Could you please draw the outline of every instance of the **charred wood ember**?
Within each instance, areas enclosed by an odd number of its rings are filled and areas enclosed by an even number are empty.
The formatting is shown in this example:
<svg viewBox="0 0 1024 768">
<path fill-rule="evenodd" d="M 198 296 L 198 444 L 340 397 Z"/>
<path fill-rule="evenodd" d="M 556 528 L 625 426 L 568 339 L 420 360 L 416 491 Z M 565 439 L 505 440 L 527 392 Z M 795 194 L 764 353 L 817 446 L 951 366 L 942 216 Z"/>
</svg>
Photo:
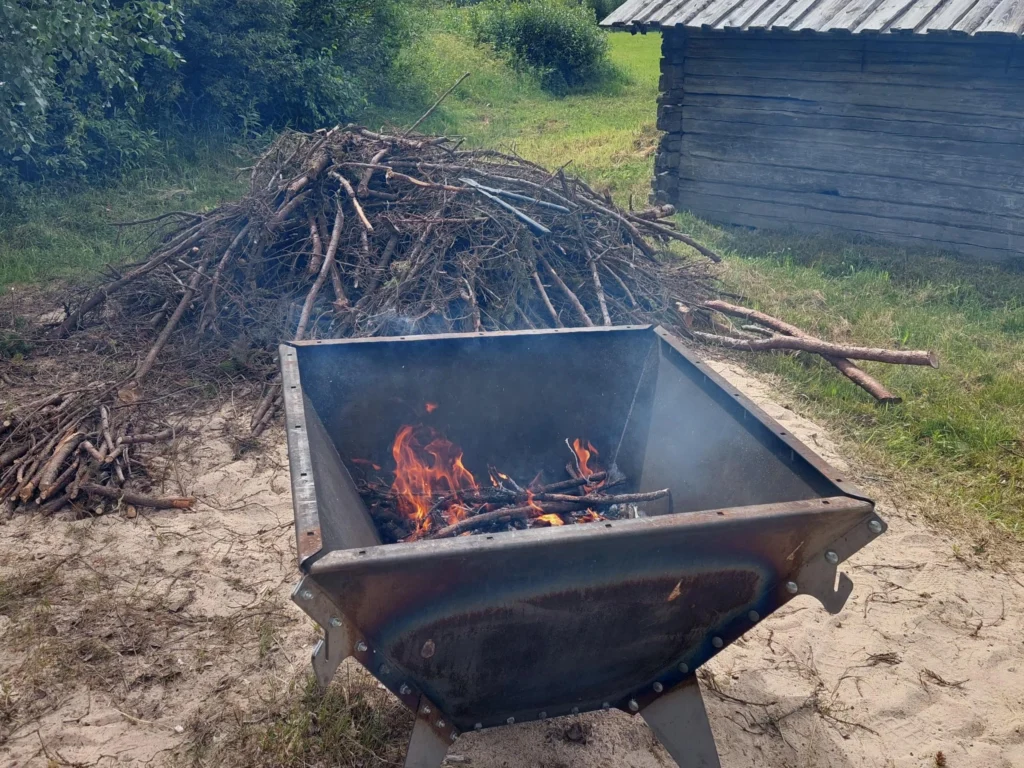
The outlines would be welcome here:
<svg viewBox="0 0 1024 768">
<path fill-rule="evenodd" d="M 446 538 L 485 531 L 492 532 L 529 527 L 547 527 L 639 516 L 643 504 L 670 497 L 668 489 L 642 493 L 609 493 L 609 489 L 628 480 L 613 467 L 607 470 L 598 467 L 598 450 L 588 442 L 578 439 L 565 442 L 572 455 L 565 469 L 571 478 L 547 484 L 539 483 L 539 476 L 525 487 L 495 468 L 489 469 L 491 487 L 480 485 L 463 463 L 462 450 L 433 428 L 405 426 L 400 429 L 390 449 L 395 462 L 391 485 L 379 474 L 382 467 L 362 459 L 351 460 L 356 475 L 363 477 L 357 486 L 384 543 Z"/>
</svg>

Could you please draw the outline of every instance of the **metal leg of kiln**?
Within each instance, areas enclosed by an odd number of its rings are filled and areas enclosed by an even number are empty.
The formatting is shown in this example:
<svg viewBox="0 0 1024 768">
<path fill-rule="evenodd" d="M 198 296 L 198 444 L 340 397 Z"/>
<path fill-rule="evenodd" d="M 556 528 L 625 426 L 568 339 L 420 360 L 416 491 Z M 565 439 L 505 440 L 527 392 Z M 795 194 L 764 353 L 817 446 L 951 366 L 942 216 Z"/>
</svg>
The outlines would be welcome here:
<svg viewBox="0 0 1024 768">
<path fill-rule="evenodd" d="M 404 768 L 440 768 L 446 756 L 451 741 L 450 737 L 438 731 L 431 719 L 420 714 L 416 719 L 409 743 Z"/>
<path fill-rule="evenodd" d="M 692 676 L 641 710 L 641 715 L 680 768 L 721 768 L 718 753 L 696 677 Z"/>
</svg>

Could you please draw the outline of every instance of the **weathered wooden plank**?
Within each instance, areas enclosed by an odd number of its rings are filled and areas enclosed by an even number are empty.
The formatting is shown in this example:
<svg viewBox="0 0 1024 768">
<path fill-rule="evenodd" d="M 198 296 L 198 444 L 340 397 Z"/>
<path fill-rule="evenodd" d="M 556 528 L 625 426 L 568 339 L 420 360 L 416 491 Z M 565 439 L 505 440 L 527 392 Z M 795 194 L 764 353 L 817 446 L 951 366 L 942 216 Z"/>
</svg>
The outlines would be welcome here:
<svg viewBox="0 0 1024 768">
<path fill-rule="evenodd" d="M 889 28 L 891 32 L 897 33 L 902 32 L 912 32 L 939 6 L 949 0 L 920 0 L 912 5 L 909 10 L 905 13 L 897 20 L 891 24 Z"/>
<path fill-rule="evenodd" d="M 971 78 L 962 76 L 954 78 L 918 74 L 912 78 L 903 73 L 895 72 L 861 71 L 858 64 L 855 69 L 852 62 L 826 62 L 802 66 L 797 63 L 774 63 L 768 69 L 761 64 L 737 60 L 711 60 L 700 58 L 687 58 L 684 64 L 684 74 L 712 78 L 741 78 L 759 81 L 750 83 L 752 92 L 762 79 L 813 83 L 854 85 L 862 87 L 875 86 L 927 89 L 938 91 L 964 91 L 994 93 L 1013 100 L 1024 110 L 1024 88 L 1019 81 L 1009 81 L 1005 78 L 979 77 Z M 949 94 L 939 93 L 934 98 L 946 98 Z M 1005 74 L 1005 66 L 995 71 Z"/>
<path fill-rule="evenodd" d="M 857 26 L 861 21 L 869 16 L 878 7 L 878 0 L 847 0 L 836 14 L 823 25 L 818 27 L 819 31 L 836 30 L 847 32 Z"/>
<path fill-rule="evenodd" d="M 1021 45 L 1015 41 L 996 39 L 981 40 L 965 38 L 959 42 L 933 41 L 931 37 L 900 35 L 833 37 L 824 36 L 802 37 L 778 35 L 772 37 L 752 38 L 748 32 L 741 36 L 733 32 L 713 40 L 687 37 L 688 48 L 694 55 L 706 58 L 770 58 L 795 59 L 816 56 L 835 56 L 845 59 L 886 55 L 914 59 L 921 57 L 947 60 L 952 63 L 980 60 L 1004 60 L 1011 50 Z"/>
<path fill-rule="evenodd" d="M 840 198 L 859 198 L 898 203 L 908 202 L 941 210 L 955 209 L 971 214 L 1017 217 L 1024 216 L 1024 192 L 965 188 L 954 180 L 943 183 L 919 181 L 885 176 L 882 168 L 876 174 L 808 169 L 798 169 L 747 162 L 709 159 L 690 154 L 682 154 L 679 159 L 677 174 L 681 180 L 710 181 L 738 185 L 760 186 L 789 191 L 828 195 Z"/>
<path fill-rule="evenodd" d="M 990 11 L 983 16 L 972 13 L 973 31 L 980 33 L 1005 31 L 1009 29 L 1020 30 L 1024 25 L 1024 3 L 1020 0 L 1002 0 Z M 981 0 L 980 4 L 984 4 L 992 0 Z"/>
<path fill-rule="evenodd" d="M 812 6 L 804 14 L 787 25 L 787 29 L 795 31 L 804 30 L 815 30 L 839 12 L 849 0 L 820 0 L 822 1 Z"/>
<path fill-rule="evenodd" d="M 713 25 L 735 5 L 738 0 L 712 0 L 712 2 L 700 11 L 691 17 L 687 24 L 695 26 L 704 25 Z"/>
<path fill-rule="evenodd" d="M 666 18 L 665 23 L 669 25 L 684 25 L 689 23 L 696 16 L 702 12 L 716 0 L 701 0 L 691 6 L 687 6 L 680 8 Z"/>
<path fill-rule="evenodd" d="M 954 250 L 980 258 L 998 261 L 1009 261 L 1021 258 L 1019 250 L 984 248 L 958 242 L 943 241 L 912 233 L 901 232 L 881 233 L 861 216 L 856 222 L 830 214 L 822 220 L 808 221 L 799 217 L 800 208 L 792 206 L 777 206 L 769 210 L 761 204 L 753 204 L 740 208 L 735 200 L 705 198 L 678 201 L 678 206 L 709 220 L 734 225 L 763 229 L 783 231 L 799 231 L 864 236 L 872 239 L 903 243 L 911 246 L 947 250 Z"/>
<path fill-rule="evenodd" d="M 711 159 L 741 161 L 801 169 L 867 173 L 921 181 L 932 181 L 944 183 L 959 183 L 964 186 L 1018 192 L 1024 190 L 1024 175 L 1019 172 L 1016 164 L 1000 164 L 976 160 L 938 159 L 932 156 L 865 148 L 842 147 L 825 143 L 799 145 L 782 142 L 709 136 L 695 134 L 683 136 L 681 152 Z"/>
<path fill-rule="evenodd" d="M 764 98 L 759 96 L 686 93 L 685 100 L 679 99 L 688 106 L 701 107 L 724 107 L 749 111 L 770 110 L 796 113 L 859 117 L 883 120 L 988 128 L 1016 133 L 1021 129 L 1021 121 L 1015 118 L 965 113 L 954 113 L 930 110 L 894 111 L 890 105 L 875 106 L 854 104 L 847 102 L 820 102 L 773 98 Z"/>
<path fill-rule="evenodd" d="M 910 10 L 914 6 L 920 2 L 927 2 L 927 0 L 884 0 L 864 17 L 860 19 L 854 29 L 856 33 L 867 32 L 880 32 L 888 29 Z"/>
<path fill-rule="evenodd" d="M 826 84 L 812 81 L 774 79 L 769 77 L 736 77 L 687 75 L 683 87 L 684 93 L 735 95 L 799 100 L 817 102 L 846 103 L 894 108 L 897 104 L 904 111 L 920 109 L 971 114 L 1024 118 L 1024 106 L 998 97 L 998 91 L 975 91 L 951 89 L 927 88 L 916 84 L 898 83 L 888 84 L 831 82 Z"/>
<path fill-rule="evenodd" d="M 1024 155 L 1024 121 L 1013 121 L 1015 127 L 1009 130 L 976 125 L 964 125 L 939 121 L 900 120 L 898 115 L 864 117 L 855 115 L 834 115 L 817 112 L 802 112 L 770 107 L 785 102 L 771 102 L 766 109 L 750 109 L 693 103 L 685 100 L 680 106 L 685 129 L 687 120 L 702 120 L 744 122 L 785 127 L 829 130 L 836 129 L 969 142 L 984 142 L 1014 146 Z"/>
<path fill-rule="evenodd" d="M 689 113 L 683 112 L 682 129 L 685 135 L 702 134 L 712 136 L 806 144 L 823 143 L 840 147 L 863 148 L 878 151 L 887 150 L 932 156 L 938 160 L 945 159 L 953 163 L 958 159 L 992 163 L 998 165 L 1019 163 L 1024 156 L 1024 143 L 996 143 L 973 141 L 958 141 L 920 136 L 896 135 L 872 131 L 838 128 L 822 128 L 791 126 L 732 120 L 727 121 L 688 117 Z"/>
<path fill-rule="evenodd" d="M 780 190 L 750 185 L 739 185 L 702 181 L 680 180 L 680 195 L 687 200 L 693 197 L 710 196 L 746 201 L 791 205 L 817 212 L 868 216 L 878 220 L 879 231 L 930 231 L 938 239 L 965 243 L 982 247 L 1008 248 L 1012 242 L 1024 252 L 1024 218 L 986 216 L 954 210 L 859 198 L 840 198 L 828 195 Z"/>
<path fill-rule="evenodd" d="M 760 5 L 756 5 L 747 3 L 736 3 L 734 8 L 719 19 L 715 26 L 721 27 L 727 30 L 740 30 L 755 16 L 761 11 L 766 3 L 762 2 Z"/>
<path fill-rule="evenodd" d="M 747 22 L 749 27 L 760 27 L 769 28 L 774 25 L 777 20 L 783 18 L 795 18 L 817 0 L 787 0 L 783 2 L 766 2 L 758 13 Z"/>
<path fill-rule="evenodd" d="M 948 2 L 941 6 L 919 26 L 919 32 L 936 31 L 947 31 L 962 18 L 969 7 L 962 2 Z M 991 7 L 993 0 L 976 0 L 976 5 Z"/>
</svg>

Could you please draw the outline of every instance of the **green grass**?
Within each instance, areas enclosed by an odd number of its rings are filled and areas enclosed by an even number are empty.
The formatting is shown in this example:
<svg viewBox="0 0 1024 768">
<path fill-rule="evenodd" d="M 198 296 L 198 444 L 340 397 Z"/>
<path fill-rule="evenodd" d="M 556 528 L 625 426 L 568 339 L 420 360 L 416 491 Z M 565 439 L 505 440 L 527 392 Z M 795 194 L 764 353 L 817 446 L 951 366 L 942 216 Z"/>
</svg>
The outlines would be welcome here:
<svg viewBox="0 0 1024 768">
<path fill-rule="evenodd" d="M 144 229 L 113 227 L 114 223 L 146 218 L 173 210 L 204 210 L 214 207 L 219 201 L 238 197 L 248 179 L 246 174 L 235 180 L 236 169 L 249 164 L 246 155 L 222 146 L 200 147 L 168 166 L 135 173 L 117 184 L 76 190 L 38 189 L 23 184 L 13 204 L 0 198 L 0 287 L 70 278 L 93 272 L 105 264 L 123 262 L 145 252 L 135 250 Z"/>
<path fill-rule="evenodd" d="M 557 98 L 542 91 L 534 80 L 513 71 L 487 48 L 473 45 L 457 14 L 448 13 L 433 22 L 441 28 L 421 38 L 416 45 L 405 53 L 403 66 L 415 75 L 429 93 L 441 94 L 465 72 L 473 73 L 423 126 L 424 131 L 464 135 L 472 144 L 511 149 L 537 162 L 555 168 L 571 160 L 570 170 L 587 176 L 591 182 L 626 202 L 632 193 L 638 206 L 646 205 L 658 136 L 655 126 L 655 102 L 658 92 L 660 36 L 611 35 L 611 54 L 618 76 L 581 94 Z M 394 111 L 382 116 L 399 125 L 408 125 L 419 115 L 411 111 Z"/>
<path fill-rule="evenodd" d="M 866 368 L 906 400 L 902 405 L 882 409 L 823 362 L 805 356 L 763 355 L 743 357 L 748 365 L 777 376 L 797 408 L 844 437 L 853 457 L 895 473 L 904 485 L 929 492 L 931 512 L 952 523 L 972 525 L 990 519 L 1018 535 L 1024 534 L 1024 270 L 972 263 L 945 256 L 872 243 L 721 230 L 689 217 L 680 217 L 685 227 L 726 253 L 726 284 L 753 304 L 835 340 L 889 346 L 925 347 L 937 351 L 943 364 L 937 370 L 866 364 Z M 410 92 L 442 93 L 466 71 L 474 73 L 422 127 L 426 131 L 465 135 L 469 144 L 505 147 L 553 168 L 565 164 L 624 203 L 632 196 L 638 206 L 646 202 L 657 139 L 655 124 L 660 36 L 611 35 L 611 57 L 621 76 L 587 91 L 558 99 L 542 91 L 531 79 L 513 71 L 488 50 L 471 43 L 461 14 L 434 10 L 420 26 L 428 31 L 403 57 Z M 109 222 L 142 217 L 170 208 L 201 208 L 237 194 L 243 182 L 232 181 L 233 167 L 249 164 L 242 158 L 213 158 L 135 178 L 117 187 L 65 197 L 44 193 L 22 203 L 29 217 L 0 221 L 0 285 L 72 275 L 127 256 Z M 367 121 L 408 126 L 424 109 L 420 107 L 378 109 Z"/>
</svg>

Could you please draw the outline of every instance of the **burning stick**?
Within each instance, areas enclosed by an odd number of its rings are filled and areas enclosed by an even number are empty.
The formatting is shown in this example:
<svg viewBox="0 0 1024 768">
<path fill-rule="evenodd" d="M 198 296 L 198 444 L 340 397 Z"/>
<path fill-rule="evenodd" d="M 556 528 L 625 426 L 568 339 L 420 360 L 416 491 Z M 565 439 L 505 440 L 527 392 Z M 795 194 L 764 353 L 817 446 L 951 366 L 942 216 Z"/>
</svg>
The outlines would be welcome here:
<svg viewBox="0 0 1024 768">
<path fill-rule="evenodd" d="M 634 494 L 624 494 L 608 496 L 596 494 L 581 496 L 573 496 L 561 494 L 537 494 L 532 496 L 532 504 L 525 506 L 513 506 L 479 514 L 459 521 L 425 537 L 429 539 L 448 538 L 494 523 L 532 518 L 545 514 L 570 512 L 593 507 L 606 507 L 620 504 L 648 502 L 668 497 L 670 493 L 669 489 L 663 489 L 658 491 Z"/>
</svg>

